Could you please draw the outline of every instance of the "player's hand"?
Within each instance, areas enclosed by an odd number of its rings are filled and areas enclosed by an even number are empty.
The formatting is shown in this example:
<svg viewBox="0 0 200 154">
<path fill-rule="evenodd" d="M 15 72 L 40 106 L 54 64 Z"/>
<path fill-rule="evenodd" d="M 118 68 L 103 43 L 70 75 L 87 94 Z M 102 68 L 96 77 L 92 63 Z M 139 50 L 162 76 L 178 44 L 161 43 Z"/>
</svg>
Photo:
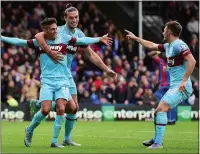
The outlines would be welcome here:
<svg viewBox="0 0 200 154">
<path fill-rule="evenodd" d="M 117 80 L 117 75 L 113 70 L 109 69 L 110 70 L 106 71 L 107 75 L 115 80 Z"/>
<path fill-rule="evenodd" d="M 125 32 L 127 32 L 126 38 L 129 39 L 136 40 L 137 37 L 131 32 L 125 29 Z"/>
<path fill-rule="evenodd" d="M 58 63 L 63 60 L 63 56 L 64 57 L 61 53 L 57 51 L 54 51 L 50 50 L 52 51 L 47 54 L 51 57 L 50 58 L 55 62 L 53 63 Z"/>
<path fill-rule="evenodd" d="M 150 51 L 149 53 L 148 51 L 148 56 L 153 57 L 158 55 L 162 53 L 159 51 Z"/>
<path fill-rule="evenodd" d="M 112 43 L 112 38 L 108 37 L 108 34 L 105 35 L 100 38 L 100 42 L 105 43 L 103 44 L 110 45 L 111 47 Z"/>
<path fill-rule="evenodd" d="M 184 93 L 188 92 L 186 90 L 186 81 L 182 81 L 179 86 L 178 90 Z"/>
</svg>

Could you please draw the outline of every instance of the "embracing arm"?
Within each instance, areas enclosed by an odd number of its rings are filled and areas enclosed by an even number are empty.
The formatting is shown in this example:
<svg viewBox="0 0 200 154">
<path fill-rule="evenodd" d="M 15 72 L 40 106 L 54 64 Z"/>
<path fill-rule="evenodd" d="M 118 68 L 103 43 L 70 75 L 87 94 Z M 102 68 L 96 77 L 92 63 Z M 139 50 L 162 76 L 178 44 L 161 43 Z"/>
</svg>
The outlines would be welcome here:
<svg viewBox="0 0 200 154">
<path fill-rule="evenodd" d="M 44 34 L 44 32 L 39 32 L 41 33 L 37 33 L 35 36 L 36 41 L 37 39 L 38 44 L 51 58 L 55 63 L 58 63 L 61 59 L 62 61 L 63 57 L 61 53 L 57 51 L 53 51 L 51 50 L 46 42 Z"/>
</svg>

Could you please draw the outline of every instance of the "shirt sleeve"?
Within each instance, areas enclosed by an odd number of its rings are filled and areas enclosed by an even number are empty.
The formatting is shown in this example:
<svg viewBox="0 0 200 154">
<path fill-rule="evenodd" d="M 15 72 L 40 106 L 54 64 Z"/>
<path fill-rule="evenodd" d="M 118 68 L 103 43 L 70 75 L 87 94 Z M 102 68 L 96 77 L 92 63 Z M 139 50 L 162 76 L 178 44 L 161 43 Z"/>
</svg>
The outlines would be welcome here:
<svg viewBox="0 0 200 154">
<path fill-rule="evenodd" d="M 94 38 L 90 37 L 86 37 L 80 38 L 72 37 L 68 35 L 66 40 L 67 42 L 65 43 L 73 45 L 80 45 L 78 46 L 82 45 L 85 45 L 99 43 L 100 42 L 100 38 L 98 37 Z"/>
<path fill-rule="evenodd" d="M 79 36 L 80 38 L 85 37 L 85 35 L 79 28 Z M 86 48 L 90 45 L 80 45 L 80 48 Z"/>
<path fill-rule="evenodd" d="M 29 39 L 31 40 L 27 40 L 27 43 L 28 47 L 35 49 L 39 46 L 36 39 Z"/>
<path fill-rule="evenodd" d="M 167 44 L 167 43 L 163 44 L 159 44 L 158 46 L 158 50 L 164 52 L 165 52 Z"/>
<path fill-rule="evenodd" d="M 176 49 L 179 55 L 181 55 L 183 58 L 189 54 L 191 54 L 189 47 L 183 42 L 184 43 L 178 44 L 177 43 Z"/>
</svg>

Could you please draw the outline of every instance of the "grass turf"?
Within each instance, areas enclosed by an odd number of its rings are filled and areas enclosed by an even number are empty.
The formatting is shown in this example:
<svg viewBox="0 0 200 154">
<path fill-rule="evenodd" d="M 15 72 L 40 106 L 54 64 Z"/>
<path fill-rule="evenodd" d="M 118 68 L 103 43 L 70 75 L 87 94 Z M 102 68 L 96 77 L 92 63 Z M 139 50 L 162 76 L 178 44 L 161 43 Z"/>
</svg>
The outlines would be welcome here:
<svg viewBox="0 0 200 154">
<path fill-rule="evenodd" d="M 2 129 L 1 133 L 2 137 L 2 153 L 66 153 L 132 153 L 198 153 L 198 122 L 178 122 L 175 126 L 173 125 L 167 126 L 166 131 L 164 138 L 164 149 L 148 149 L 141 144 L 143 140 L 150 139 L 154 133 L 154 129 L 153 122 L 98 122 L 77 122 L 77 123 L 73 131 L 73 140 L 78 143 L 82 143 L 82 147 L 76 147 L 68 146 L 64 148 L 58 149 L 50 147 L 53 129 L 53 122 L 42 122 L 36 129 L 32 141 L 32 146 L 28 148 L 24 146 L 24 128 L 31 123 L 29 122 L 8 122 L 4 121 L 1 123 Z M 62 138 L 64 133 L 64 124 L 59 137 L 60 144 L 62 142 Z"/>
</svg>

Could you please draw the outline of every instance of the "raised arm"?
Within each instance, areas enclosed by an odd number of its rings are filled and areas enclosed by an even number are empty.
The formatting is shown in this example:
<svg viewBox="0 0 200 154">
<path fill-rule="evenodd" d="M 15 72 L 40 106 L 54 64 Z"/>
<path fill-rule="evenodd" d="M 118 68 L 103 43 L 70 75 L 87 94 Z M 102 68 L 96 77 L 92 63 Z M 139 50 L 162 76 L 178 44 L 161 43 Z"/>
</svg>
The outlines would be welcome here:
<svg viewBox="0 0 200 154">
<path fill-rule="evenodd" d="M 35 44 L 37 44 L 35 39 L 26 40 L 22 39 L 9 37 L 1 36 L 1 41 L 6 42 L 6 43 L 14 45 L 19 46 L 29 47 L 34 49 L 38 46 Z"/>
<path fill-rule="evenodd" d="M 158 50 L 163 51 L 164 48 L 162 48 L 164 47 L 158 44 L 153 43 L 153 42 L 145 40 L 136 36 L 131 32 L 127 30 L 124 31 L 127 32 L 126 38 L 129 39 L 137 41 L 139 43 L 145 48 L 149 50 Z"/>
<path fill-rule="evenodd" d="M 112 38 L 108 37 L 108 34 L 105 35 L 101 37 L 91 38 L 93 37 L 86 37 L 78 38 L 72 37 L 72 39 L 68 42 L 71 44 L 80 45 L 84 45 L 93 44 L 101 42 L 107 45 L 112 45 Z"/>
<path fill-rule="evenodd" d="M 6 43 L 18 46 L 24 46 L 28 47 L 28 45 L 27 40 L 16 38 L 9 37 L 1 36 L 1 41 L 6 42 Z"/>
<path fill-rule="evenodd" d="M 53 51 L 51 50 L 46 42 L 44 35 L 44 32 L 39 32 L 41 33 L 37 33 L 35 36 L 36 41 L 37 39 L 38 44 L 51 58 L 55 63 L 59 63 L 59 61 L 63 59 L 63 57 L 61 53 L 57 51 Z"/>
<path fill-rule="evenodd" d="M 87 48 L 83 48 L 84 52 L 84 56 L 94 64 L 102 70 L 106 72 L 108 76 L 109 76 L 115 80 L 117 79 L 117 75 L 114 71 L 107 67 L 99 56 L 88 46 Z"/>
</svg>

